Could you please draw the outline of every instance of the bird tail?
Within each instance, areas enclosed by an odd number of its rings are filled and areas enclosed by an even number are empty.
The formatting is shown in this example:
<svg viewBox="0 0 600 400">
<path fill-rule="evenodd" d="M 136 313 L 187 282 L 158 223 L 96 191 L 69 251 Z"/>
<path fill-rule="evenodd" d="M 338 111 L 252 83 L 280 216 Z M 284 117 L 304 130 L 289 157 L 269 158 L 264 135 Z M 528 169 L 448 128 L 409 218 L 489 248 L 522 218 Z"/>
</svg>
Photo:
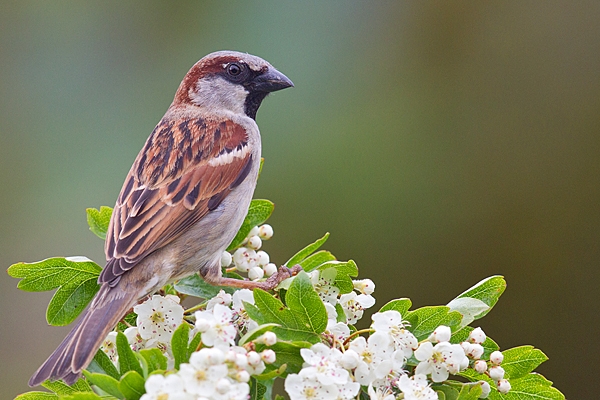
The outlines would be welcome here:
<svg viewBox="0 0 600 400">
<path fill-rule="evenodd" d="M 102 342 L 108 334 L 137 300 L 138 296 L 137 292 L 128 292 L 117 286 L 111 288 L 108 284 L 104 284 L 92 302 L 85 314 L 57 348 L 29 380 L 29 386 L 36 386 L 49 379 L 54 380 L 62 379 L 67 385 L 72 385 L 81 375 L 81 371 L 91 362 Z"/>
</svg>

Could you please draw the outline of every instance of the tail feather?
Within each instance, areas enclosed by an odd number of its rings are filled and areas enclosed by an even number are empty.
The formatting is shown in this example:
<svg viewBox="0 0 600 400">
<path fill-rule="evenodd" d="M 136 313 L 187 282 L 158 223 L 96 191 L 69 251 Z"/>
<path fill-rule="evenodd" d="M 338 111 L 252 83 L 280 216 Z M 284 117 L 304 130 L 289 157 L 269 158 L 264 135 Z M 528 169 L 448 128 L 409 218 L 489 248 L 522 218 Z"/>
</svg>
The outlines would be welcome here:
<svg viewBox="0 0 600 400">
<path fill-rule="evenodd" d="M 101 288 L 86 313 L 58 347 L 28 381 L 30 386 L 36 386 L 49 379 L 54 380 L 62 379 L 66 383 L 71 385 L 79 378 L 83 369 L 91 362 L 102 342 L 127 311 L 136 301 L 138 297 L 136 292 L 124 292 L 119 286 L 112 288 L 105 284 Z"/>
</svg>

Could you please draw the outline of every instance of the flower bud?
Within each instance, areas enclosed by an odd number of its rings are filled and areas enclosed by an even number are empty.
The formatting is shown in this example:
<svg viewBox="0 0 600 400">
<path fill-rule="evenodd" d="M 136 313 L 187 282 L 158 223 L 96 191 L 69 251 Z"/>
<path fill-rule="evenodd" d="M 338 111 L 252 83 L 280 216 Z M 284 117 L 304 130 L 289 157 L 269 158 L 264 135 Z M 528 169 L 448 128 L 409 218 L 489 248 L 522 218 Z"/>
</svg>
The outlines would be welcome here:
<svg viewBox="0 0 600 400">
<path fill-rule="evenodd" d="M 451 331 L 450 327 L 442 325 L 440 325 L 434 330 L 430 336 L 430 340 L 434 342 L 446 342 L 450 340 L 451 335 Z"/>
<path fill-rule="evenodd" d="M 499 366 L 494 366 L 490 368 L 488 372 L 491 379 L 495 381 L 499 381 L 503 379 L 504 377 L 505 372 L 503 368 Z"/>
<path fill-rule="evenodd" d="M 250 374 L 245 370 L 239 370 L 241 371 L 237 371 L 235 375 L 235 379 L 240 382 L 248 382 L 250 379 Z"/>
<path fill-rule="evenodd" d="M 225 394 L 229 391 L 231 387 L 231 384 L 227 379 L 223 378 L 216 383 L 215 387 L 216 391 L 220 394 Z"/>
<path fill-rule="evenodd" d="M 263 267 L 263 271 L 264 270 L 266 276 L 270 276 L 276 273 L 277 271 L 277 266 L 273 263 L 269 263 Z"/>
<path fill-rule="evenodd" d="M 490 360 L 493 364 L 498 365 L 500 365 L 502 362 L 504 357 L 502 353 L 499 351 L 495 351 L 490 354 Z"/>
<path fill-rule="evenodd" d="M 254 351 L 251 351 L 247 353 L 247 360 L 248 364 L 254 367 L 261 363 L 261 357 L 258 353 Z"/>
<path fill-rule="evenodd" d="M 224 267 L 228 267 L 232 262 L 232 256 L 229 252 L 225 251 L 224 251 L 221 256 L 221 266 Z"/>
<path fill-rule="evenodd" d="M 487 365 L 486 361 L 482 360 L 479 360 L 474 363 L 474 367 L 475 371 L 481 374 L 485 373 L 487 370 Z"/>
<path fill-rule="evenodd" d="M 511 387 L 511 386 L 508 380 L 504 379 L 502 379 L 498 381 L 497 386 L 498 392 L 505 394 L 510 391 Z"/>
<path fill-rule="evenodd" d="M 270 364 L 276 361 L 276 354 L 273 350 L 269 349 L 268 349 L 261 351 L 261 358 L 266 364 Z"/>
<path fill-rule="evenodd" d="M 357 352 L 353 350 L 346 350 L 343 354 L 340 361 L 341 366 L 346 369 L 349 370 L 353 369 L 357 367 L 360 360 L 360 358 Z"/>
<path fill-rule="evenodd" d="M 480 398 L 484 398 L 483 399 L 488 397 L 491 391 L 491 388 L 488 382 L 484 381 L 479 381 L 480 385 L 481 385 L 482 393 L 480 397 Z"/>
<path fill-rule="evenodd" d="M 249 237 L 247 244 L 249 248 L 256 250 L 260 249 L 262 245 L 262 241 L 257 235 Z"/>
<path fill-rule="evenodd" d="M 270 225 L 266 224 L 262 224 L 258 229 L 258 235 L 261 239 L 265 240 L 269 240 L 273 235 L 273 229 Z"/>
<path fill-rule="evenodd" d="M 476 328 L 472 331 L 471 332 L 468 338 L 469 342 L 479 344 L 483 343 L 486 339 L 486 335 L 483 330 L 479 327 L 477 328 Z"/>
<path fill-rule="evenodd" d="M 258 267 L 252 267 L 248 272 L 248 278 L 251 280 L 258 280 L 264 277 L 264 273 L 263 269 L 257 266 Z"/>
<path fill-rule="evenodd" d="M 256 261 L 258 266 L 263 267 L 270 263 L 270 258 L 268 254 L 264 251 L 258 251 L 256 254 Z"/>
<path fill-rule="evenodd" d="M 263 343 L 268 346 L 270 346 L 274 345 L 277 341 L 277 337 L 275 333 L 270 331 L 267 331 L 269 332 L 265 332 L 261 337 L 262 339 L 262 343 Z"/>
<path fill-rule="evenodd" d="M 470 350 L 467 354 L 467 355 L 476 360 L 480 359 L 484 352 L 484 347 L 479 344 L 471 344 L 471 346 Z"/>
</svg>

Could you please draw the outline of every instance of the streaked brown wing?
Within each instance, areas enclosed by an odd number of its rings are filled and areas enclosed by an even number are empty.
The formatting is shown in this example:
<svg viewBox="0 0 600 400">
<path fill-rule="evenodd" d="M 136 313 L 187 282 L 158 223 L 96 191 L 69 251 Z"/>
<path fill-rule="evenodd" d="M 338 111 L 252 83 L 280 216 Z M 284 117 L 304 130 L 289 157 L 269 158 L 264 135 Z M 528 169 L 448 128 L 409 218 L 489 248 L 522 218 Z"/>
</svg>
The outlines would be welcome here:
<svg viewBox="0 0 600 400">
<path fill-rule="evenodd" d="M 231 190 L 245 179 L 251 167 L 251 157 L 246 129 L 229 121 L 219 121 L 198 119 L 173 121 L 163 119 L 157 126 L 139 154 L 126 179 L 118 199 L 110 222 L 105 245 L 107 264 L 100 275 L 99 282 L 117 283 L 119 277 L 150 253 L 168 244 L 218 206 Z"/>
</svg>

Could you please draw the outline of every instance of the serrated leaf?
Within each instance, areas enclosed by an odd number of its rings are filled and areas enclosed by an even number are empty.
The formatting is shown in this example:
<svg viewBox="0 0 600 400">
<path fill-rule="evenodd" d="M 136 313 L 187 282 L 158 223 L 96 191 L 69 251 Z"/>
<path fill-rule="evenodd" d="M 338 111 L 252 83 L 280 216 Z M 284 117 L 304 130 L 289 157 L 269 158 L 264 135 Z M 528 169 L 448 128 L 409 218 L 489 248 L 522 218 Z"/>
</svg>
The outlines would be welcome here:
<svg viewBox="0 0 600 400">
<path fill-rule="evenodd" d="M 504 359 L 501 366 L 504 368 L 506 378 L 511 379 L 517 379 L 522 377 L 533 371 L 542 363 L 548 360 L 548 357 L 540 350 L 528 345 L 513 348 L 503 351 Z"/>
<path fill-rule="evenodd" d="M 129 344 L 126 336 L 122 332 L 118 332 L 116 340 L 117 348 L 117 352 L 119 359 L 119 370 L 122 375 L 130 371 L 135 371 L 141 376 L 143 375 L 143 371 L 138 359 Z"/>
<path fill-rule="evenodd" d="M 99 349 L 94 357 L 90 365 L 85 369 L 92 373 L 99 373 L 108 375 L 116 379 L 120 379 L 121 375 L 108 356 L 105 352 Z"/>
<path fill-rule="evenodd" d="M 475 319 L 479 319 L 488 314 L 497 302 L 506 288 L 506 282 L 503 276 L 492 276 L 481 281 L 455 298 L 469 297 L 480 300 L 489 306 L 489 309 L 475 316 Z"/>
<path fill-rule="evenodd" d="M 124 396 L 119 389 L 119 381 L 116 379 L 107 375 L 99 373 L 91 373 L 84 370 L 83 373 L 88 381 L 93 385 L 94 385 L 101 389 L 105 392 L 119 399 L 124 399 Z"/>
<path fill-rule="evenodd" d="M 458 344 L 462 342 L 467 341 L 470 333 L 474 328 L 467 326 L 452 334 L 450 342 L 454 344 Z M 494 351 L 500 350 L 498 344 L 492 339 L 488 336 L 486 336 L 486 340 L 481 344 L 484 349 L 484 354 L 483 352 L 482 359 L 488 360 L 491 353 Z"/>
<path fill-rule="evenodd" d="M 565 396 L 557 389 L 552 386 L 552 382 L 541 375 L 536 373 L 530 373 L 519 379 L 510 379 L 511 389 L 508 393 L 500 396 L 501 399 L 516 400 L 564 400 Z"/>
<path fill-rule="evenodd" d="M 458 399 L 459 391 L 453 387 L 447 385 L 441 384 L 434 384 L 436 385 L 432 385 L 432 389 L 434 389 L 438 395 L 438 399 L 442 398 L 441 397 L 440 394 L 443 395 L 445 400 L 454 400 Z"/>
<path fill-rule="evenodd" d="M 20 263 L 14 264 L 7 270 L 10 276 L 23 279 L 18 283 L 17 288 L 27 291 L 46 291 L 58 288 L 49 304 L 46 315 L 48 323 L 55 326 L 64 326 L 72 322 L 88 304 L 99 289 L 97 282 L 101 267 L 85 257 L 71 257 L 67 258 L 51 258 L 34 263 Z"/>
<path fill-rule="evenodd" d="M 284 265 L 290 267 L 292 267 L 302 262 L 306 258 L 319 249 L 327 240 L 329 236 L 329 233 L 326 233 L 323 237 L 312 243 L 307 246 L 299 251 L 287 261 Z"/>
<path fill-rule="evenodd" d="M 145 388 L 144 386 L 145 382 L 142 376 L 138 372 L 131 370 L 124 375 L 119 383 L 119 389 L 123 394 L 127 400 L 138 400 L 145 392 Z"/>
<path fill-rule="evenodd" d="M 42 383 L 42 386 L 54 392 L 59 395 L 65 395 L 74 393 L 79 392 L 91 392 L 92 390 L 85 380 L 79 378 L 74 384 L 70 386 L 62 381 L 46 381 Z"/>
<path fill-rule="evenodd" d="M 15 399 L 16 400 L 58 400 L 58 395 L 52 393 L 37 391 L 31 391 L 33 392 L 29 392 L 18 395 Z"/>
<path fill-rule="evenodd" d="M 245 301 L 244 306 L 250 318 L 257 322 L 259 325 L 273 323 L 280 326 L 272 329 L 281 340 L 294 340 L 309 341 L 315 343 L 319 340 L 317 335 L 311 330 L 309 325 L 302 315 L 292 311 L 279 300 L 268 293 L 260 289 L 255 289 L 253 293 L 255 301 L 255 306 Z"/>
<path fill-rule="evenodd" d="M 378 312 L 390 311 L 388 310 L 394 310 L 399 312 L 403 318 L 408 311 L 412 305 L 411 299 L 406 298 L 402 298 L 400 299 L 396 299 L 389 302 L 384 305 Z"/>
<path fill-rule="evenodd" d="M 266 387 L 262 384 L 258 382 L 255 378 L 251 378 L 250 381 L 250 400 L 262 400 L 264 395 L 266 392 Z"/>
<path fill-rule="evenodd" d="M 138 352 L 146 360 L 148 367 L 148 373 L 150 374 L 157 370 L 167 370 L 167 359 L 164 355 L 159 349 L 155 348 L 149 349 L 143 349 Z"/>
<path fill-rule="evenodd" d="M 179 370 L 179 365 L 182 363 L 187 363 L 191 355 L 188 348 L 190 327 L 187 323 L 184 322 L 177 328 L 173 334 L 172 338 L 171 343 L 172 350 L 175 362 L 175 368 Z"/>
<path fill-rule="evenodd" d="M 257 338 L 264 333 L 271 330 L 275 327 L 279 326 L 278 324 L 271 323 L 267 324 L 262 324 L 248 332 L 238 341 L 238 346 L 242 346 L 246 343 L 251 341 Z"/>
<path fill-rule="evenodd" d="M 324 250 L 321 250 L 307 257 L 299 263 L 304 271 L 309 272 L 318 267 L 324 263 L 330 261 L 335 261 L 336 259 L 334 255 L 328 251 Z"/>
<path fill-rule="evenodd" d="M 105 241 L 108 227 L 113 210 L 111 207 L 101 206 L 99 210 L 94 208 L 86 208 L 87 220 L 88 224 L 91 231 L 96 235 Z"/>
<path fill-rule="evenodd" d="M 343 294 L 352 292 L 354 288 L 353 286 L 352 277 L 358 276 L 358 268 L 356 264 L 353 260 L 350 260 L 346 262 L 336 261 L 331 261 L 321 264 L 317 269 L 321 271 L 331 268 L 335 268 L 336 272 L 337 272 L 335 280 L 334 285 L 340 289 L 340 293 Z"/>
<path fill-rule="evenodd" d="M 327 325 L 327 313 L 323 303 L 313 286 L 307 273 L 302 270 L 295 278 L 286 294 L 286 302 L 291 311 L 296 313 L 302 317 L 302 320 L 308 323 L 308 328 L 313 332 L 319 334 L 323 332 Z"/>
<path fill-rule="evenodd" d="M 190 355 L 194 352 L 197 351 L 199 346 L 201 342 L 201 335 L 200 333 L 196 333 L 194 337 L 192 339 L 189 344 L 188 351 Z"/>
<path fill-rule="evenodd" d="M 230 287 L 213 286 L 205 281 L 197 274 L 193 274 L 176 282 L 173 287 L 180 293 L 204 299 L 210 299 L 216 296 L 221 289 L 228 293 L 232 294 L 235 290 Z"/>
<path fill-rule="evenodd" d="M 478 316 L 482 315 L 490 309 L 490 306 L 489 306 L 481 300 L 469 297 L 461 297 L 453 300 L 447 305 L 450 309 L 450 310 L 459 312 L 463 317 L 460 327 L 466 326 L 472 323 L 475 319 L 479 318 Z"/>
<path fill-rule="evenodd" d="M 252 376 L 258 380 L 264 381 L 279 377 L 280 376 L 285 372 L 287 368 L 287 364 L 282 364 L 279 368 L 271 369 L 267 369 L 262 373 L 258 375 L 254 375 Z"/>
<path fill-rule="evenodd" d="M 312 344 L 308 342 L 301 342 L 296 341 L 292 342 L 278 342 L 270 347 L 276 354 L 276 360 L 272 365 L 277 368 L 281 368 L 283 365 L 286 368 L 282 376 L 292 373 L 298 373 L 303 365 L 304 361 L 300 353 L 300 349 L 305 348 L 310 348 Z"/>
<path fill-rule="evenodd" d="M 246 217 L 235 237 L 227 249 L 229 251 L 236 249 L 243 241 L 253 227 L 263 224 L 270 216 L 274 209 L 274 205 L 271 201 L 255 199 L 251 201 Z"/>
<path fill-rule="evenodd" d="M 445 325 L 454 328 L 460 324 L 462 317 L 457 311 L 450 312 L 448 307 L 444 306 L 429 306 L 427 307 L 423 307 L 416 310 L 407 312 L 404 318 L 410 325 L 409 329 L 419 341 L 427 338 L 439 325 Z"/>
</svg>

